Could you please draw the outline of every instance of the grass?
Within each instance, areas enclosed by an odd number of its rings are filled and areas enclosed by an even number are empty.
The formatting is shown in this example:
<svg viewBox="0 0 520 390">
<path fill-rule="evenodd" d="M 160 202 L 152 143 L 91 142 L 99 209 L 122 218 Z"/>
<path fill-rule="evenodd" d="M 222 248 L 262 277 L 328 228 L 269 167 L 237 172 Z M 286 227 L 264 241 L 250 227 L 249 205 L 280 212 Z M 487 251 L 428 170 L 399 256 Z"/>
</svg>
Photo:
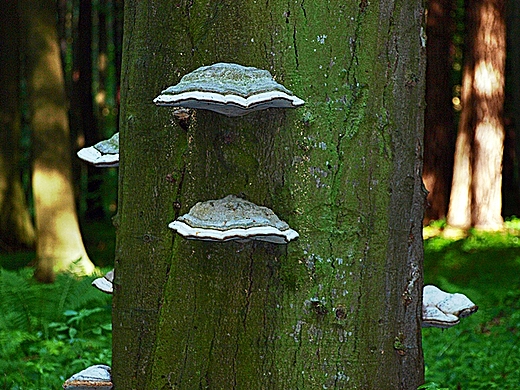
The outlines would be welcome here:
<svg viewBox="0 0 520 390">
<path fill-rule="evenodd" d="M 517 389 L 520 382 L 520 314 L 520 220 L 516 219 L 507 223 L 508 231 L 493 234 L 472 232 L 463 239 L 447 239 L 438 234 L 425 240 L 425 283 L 434 284 L 446 291 L 464 293 L 480 306 L 478 312 L 451 329 L 424 328 L 423 333 L 423 345 L 427 383 L 422 389 Z M 36 284 L 32 278 L 32 269 L 22 267 L 30 261 L 32 254 L 0 256 L 0 365 L 0 389 L 40 390 L 58 389 L 66 378 L 91 364 L 111 364 L 111 297 L 89 286 L 93 277 L 78 279 L 66 274 L 60 275 L 53 285 Z M 101 266 L 109 266 L 113 257 L 113 236 L 110 231 L 107 236 L 90 238 L 90 251 Z M 442 232 L 442 223 L 433 227 L 437 233 Z M 93 231 L 107 231 L 95 225 Z"/>
<path fill-rule="evenodd" d="M 429 328 L 423 329 L 423 346 L 426 368 L 426 381 L 438 385 L 430 388 L 467 389 L 517 389 L 520 382 L 520 334 L 520 243 L 517 219 L 507 223 L 508 228 L 506 232 L 493 234 L 472 232 L 464 239 L 455 240 L 445 239 L 439 236 L 430 238 L 425 241 L 425 283 L 434 284 L 446 291 L 464 293 L 479 306 L 478 312 L 469 318 L 463 319 L 459 325 L 447 330 Z"/>
</svg>

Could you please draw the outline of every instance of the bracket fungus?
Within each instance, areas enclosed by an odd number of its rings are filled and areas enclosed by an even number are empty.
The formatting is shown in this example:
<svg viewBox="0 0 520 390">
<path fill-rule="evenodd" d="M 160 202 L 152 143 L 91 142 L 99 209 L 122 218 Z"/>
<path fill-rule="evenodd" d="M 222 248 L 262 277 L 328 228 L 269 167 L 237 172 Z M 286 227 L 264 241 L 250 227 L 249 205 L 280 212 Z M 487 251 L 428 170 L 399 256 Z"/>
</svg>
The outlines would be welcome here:
<svg viewBox="0 0 520 390">
<path fill-rule="evenodd" d="M 104 365 L 93 365 L 73 375 L 65 381 L 62 387 L 67 390 L 90 390 L 94 389 L 99 390 L 111 390 L 113 387 L 111 375 L 111 367 Z"/>
<path fill-rule="evenodd" d="M 113 288 L 114 270 L 112 270 L 108 272 L 102 277 L 95 279 L 92 283 L 93 286 L 99 289 L 99 290 L 108 294 L 112 294 L 113 292 Z"/>
<path fill-rule="evenodd" d="M 296 96 L 282 85 L 276 82 L 269 71 L 230 63 L 217 63 L 212 65 L 201 67 L 182 77 L 179 83 L 162 91 L 160 95 L 153 100 L 156 105 L 163 106 L 183 107 L 209 110 L 232 117 L 244 115 L 254 111 L 270 108 L 293 108 L 303 105 L 304 101 Z"/>
<path fill-rule="evenodd" d="M 478 306 L 473 303 L 469 298 L 462 294 L 458 293 L 451 294 L 443 291 L 432 285 L 426 285 L 423 289 L 422 322 L 422 327 L 429 327 L 448 328 L 458 324 L 460 319 L 468 316 L 474 313 L 478 310 Z"/>
<path fill-rule="evenodd" d="M 77 152 L 77 156 L 81 159 L 98 167 L 115 167 L 119 166 L 119 133 L 115 133 L 110 139 L 99 142 L 93 146 L 85 148 L 83 148 Z"/>
<path fill-rule="evenodd" d="M 232 195 L 221 199 L 199 202 L 190 209 L 189 213 L 179 217 L 174 222 L 170 223 L 169 227 L 188 239 L 223 242 L 233 240 L 243 241 L 256 240 L 280 244 L 285 244 L 299 236 L 297 232 L 289 227 L 287 223 L 279 219 L 271 209 L 253 203 Z"/>
</svg>

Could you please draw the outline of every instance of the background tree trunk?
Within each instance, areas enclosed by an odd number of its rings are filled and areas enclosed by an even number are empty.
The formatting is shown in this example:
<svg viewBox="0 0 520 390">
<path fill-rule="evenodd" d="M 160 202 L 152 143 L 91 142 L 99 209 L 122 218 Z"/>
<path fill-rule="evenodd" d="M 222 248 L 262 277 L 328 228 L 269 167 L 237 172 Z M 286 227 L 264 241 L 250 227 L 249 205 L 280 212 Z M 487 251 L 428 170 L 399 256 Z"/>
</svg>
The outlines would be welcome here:
<svg viewBox="0 0 520 390">
<path fill-rule="evenodd" d="M 428 4 L 427 35 L 426 99 L 425 123 L 424 158 L 423 180 L 428 191 L 428 206 L 425 211 L 425 223 L 434 220 L 445 218 L 447 213 L 451 186 L 453 165 L 453 158 L 455 142 L 452 99 L 451 67 L 452 63 L 451 52 L 454 25 L 451 14 L 455 5 L 452 0 L 429 0 Z"/>
<path fill-rule="evenodd" d="M 16 2 L 7 2 L 3 8 L 3 21 L 0 26 L 0 163 L 0 249 L 9 251 L 33 246 L 35 237 L 34 230 L 27 206 L 24 192 L 21 183 L 19 139 L 20 137 L 21 113 L 19 101 L 20 69 L 20 39 L 17 6 Z"/>
<path fill-rule="evenodd" d="M 462 109 L 457 139 L 451 197 L 447 222 L 452 227 L 466 229 L 472 226 L 480 229 L 491 230 L 501 229 L 503 222 L 501 214 L 501 191 L 502 177 L 501 172 L 504 136 L 503 119 L 505 53 L 505 4 L 503 0 L 469 0 L 466 6 L 467 22 L 466 48 L 463 72 L 463 80 L 461 101 Z"/>
<path fill-rule="evenodd" d="M 421 170 L 424 76 L 423 8 L 420 2 L 408 0 L 358 4 L 333 1 L 328 3 L 240 2 L 230 1 L 207 2 L 129 1 L 125 3 L 125 33 L 123 50 L 120 173 L 113 327 L 113 379 L 117 389 L 149 388 L 170 389 L 244 389 L 391 388 L 414 389 L 423 382 L 420 319 L 422 283 L 422 213 Z M 266 110 L 238 119 L 198 110 L 187 133 L 174 123 L 173 109 L 153 107 L 152 100 L 160 91 L 197 67 L 222 60 L 269 69 L 277 79 L 306 101 L 304 108 L 293 110 Z M 166 225 L 200 200 L 216 199 L 234 193 L 271 208 L 301 234 L 299 240 L 284 246 L 264 243 L 211 243 L 186 240 L 170 231 Z"/>
<path fill-rule="evenodd" d="M 42 281 L 53 281 L 55 271 L 71 268 L 76 271 L 84 273 L 91 273 L 94 267 L 86 253 L 79 228 L 75 205 L 71 176 L 71 146 L 68 123 L 67 106 L 57 33 L 56 18 L 56 3 L 51 0 L 41 0 L 35 1 L 21 0 L 19 4 L 25 40 L 23 45 L 26 64 L 28 93 L 30 102 L 33 154 L 33 170 L 32 183 L 34 199 L 37 240 L 36 248 L 38 264 L 35 276 Z"/>
<path fill-rule="evenodd" d="M 76 46 L 77 76 L 74 83 L 75 101 L 80 115 L 79 117 L 80 121 L 79 125 L 84 136 L 84 146 L 91 146 L 105 138 L 100 135 L 94 110 L 92 82 L 93 82 L 92 75 L 93 71 L 92 64 L 92 47 L 93 43 L 92 30 L 92 1 L 79 1 L 79 7 L 78 30 L 78 45 Z M 103 176 L 104 176 L 100 169 L 88 164 L 84 167 L 87 171 L 87 192 L 85 216 L 87 220 L 101 220 L 105 218 L 105 213 L 103 208 L 100 190 Z"/>
</svg>

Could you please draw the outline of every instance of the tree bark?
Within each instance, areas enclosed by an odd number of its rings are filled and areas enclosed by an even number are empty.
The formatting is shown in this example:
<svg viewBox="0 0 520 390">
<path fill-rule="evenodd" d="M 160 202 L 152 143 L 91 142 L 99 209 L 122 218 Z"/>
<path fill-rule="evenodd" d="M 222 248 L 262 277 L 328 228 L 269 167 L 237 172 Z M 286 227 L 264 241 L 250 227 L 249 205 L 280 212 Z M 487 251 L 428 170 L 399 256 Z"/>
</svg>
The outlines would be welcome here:
<svg viewBox="0 0 520 390">
<path fill-rule="evenodd" d="M 452 0 L 430 0 L 428 4 L 427 35 L 426 97 L 424 155 L 423 181 L 429 193 L 427 198 L 428 206 L 425 211 L 425 223 L 434 220 L 445 218 L 448 210 L 453 168 L 453 158 L 455 147 L 455 138 L 453 117 L 451 76 L 452 68 L 451 52 L 453 29 L 453 20 L 451 14 L 454 4 Z"/>
<path fill-rule="evenodd" d="M 416 388 L 424 382 L 420 330 L 422 279 L 422 220 L 421 161 L 423 136 L 425 47 L 422 35 L 423 11 L 421 2 L 407 1 L 356 4 L 333 0 L 327 4 L 229 1 L 211 2 L 126 1 L 123 53 L 119 200 L 113 319 L 113 380 L 117 389 L 151 388 L 176 389 Z M 199 66 L 222 61 L 268 69 L 282 83 L 306 101 L 304 108 L 293 110 L 272 109 L 233 119 L 198 109 L 187 132 L 177 125 L 172 109 L 155 107 L 150 103 L 159 92 Z M 300 233 L 300 240 L 282 246 L 266 243 L 211 243 L 186 240 L 168 229 L 167 224 L 199 201 L 219 198 L 236 193 L 260 205 L 268 206 Z"/>
<path fill-rule="evenodd" d="M 451 227 L 466 229 L 472 226 L 485 230 L 497 230 L 502 228 L 503 224 L 501 213 L 502 200 L 501 195 L 502 173 L 501 175 L 504 135 L 503 116 L 505 58 L 505 2 L 501 0 L 470 0 L 466 6 L 468 32 L 463 72 L 463 80 L 461 101 L 462 109 L 457 139 L 451 197 L 447 221 Z"/>
<path fill-rule="evenodd" d="M 42 281 L 49 282 L 53 280 L 55 272 L 68 269 L 83 273 L 91 273 L 94 267 L 87 255 L 82 240 L 77 217 L 71 176 L 71 148 L 67 112 L 67 106 L 56 25 L 56 2 L 49 0 L 29 1 L 23 0 L 19 3 L 25 40 L 23 45 L 26 62 L 27 81 L 31 118 L 33 157 L 32 185 L 34 200 L 37 237 L 36 252 L 38 264 L 35 276 Z"/>
<path fill-rule="evenodd" d="M 35 238 L 34 229 L 27 206 L 21 180 L 20 151 L 19 144 L 20 140 L 21 112 L 19 101 L 20 95 L 19 91 L 20 79 L 20 39 L 17 7 L 15 2 L 7 2 L 4 8 L 4 20 L 0 27 L 0 163 L 0 249 L 9 251 L 19 249 L 33 247 Z"/>
</svg>

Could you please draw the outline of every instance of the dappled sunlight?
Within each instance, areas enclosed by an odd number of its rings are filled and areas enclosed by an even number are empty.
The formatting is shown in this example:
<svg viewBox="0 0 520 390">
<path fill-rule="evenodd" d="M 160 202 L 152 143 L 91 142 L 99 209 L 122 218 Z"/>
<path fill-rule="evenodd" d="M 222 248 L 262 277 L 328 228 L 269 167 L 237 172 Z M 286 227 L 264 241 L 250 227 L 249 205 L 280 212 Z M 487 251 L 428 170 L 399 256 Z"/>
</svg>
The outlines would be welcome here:
<svg viewBox="0 0 520 390">
<path fill-rule="evenodd" d="M 70 187 L 67 176 L 61 170 L 45 167 L 39 165 L 35 167 L 33 175 L 33 187 L 40 189 L 35 195 L 40 205 L 44 207 L 55 207 L 56 201 L 64 196 L 68 196 L 67 192 L 69 191 Z"/>
<path fill-rule="evenodd" d="M 504 36 L 501 34 L 497 34 L 496 31 L 501 29 L 505 29 L 504 21 L 499 11 L 493 3 L 489 2 L 482 5 L 480 9 L 480 26 L 481 35 L 479 36 L 480 44 L 489 47 L 500 50 L 505 46 Z"/>
<path fill-rule="evenodd" d="M 81 274 L 91 274 L 94 270 L 94 266 L 86 253 L 82 240 L 74 205 L 73 192 L 67 175 L 60 170 L 43 167 L 36 165 L 33 174 L 33 183 L 36 214 L 36 225 L 38 234 L 37 251 L 40 262 L 45 259 L 53 264 L 54 271 L 70 268 L 75 272 Z"/>
<path fill-rule="evenodd" d="M 503 73 L 498 69 L 489 61 L 481 61 L 475 65 L 475 71 L 474 80 L 475 78 L 474 86 L 477 94 L 483 97 L 490 97 L 496 93 L 502 93 L 502 90 L 504 83 Z"/>
<path fill-rule="evenodd" d="M 457 137 L 452 186 L 448 216 L 448 224 L 458 229 L 467 229 L 473 227 L 493 231 L 502 229 L 501 202 L 502 167 L 504 132 L 502 120 L 503 112 L 505 75 L 505 22 L 503 12 L 503 3 L 490 1 L 476 3 L 466 9 L 468 19 L 467 32 L 466 58 L 463 71 L 461 98 L 452 100 L 453 106 L 462 108 L 459 124 L 459 129 Z M 459 237 L 461 232 L 454 231 L 452 236 Z"/>
<path fill-rule="evenodd" d="M 489 153 L 485 157 L 490 159 L 494 157 L 496 161 L 487 161 L 490 163 L 500 163 L 502 159 L 493 155 L 493 151 L 503 149 L 503 137 L 496 137 L 495 134 L 503 132 L 502 125 L 500 119 L 495 117 L 487 117 L 485 121 L 480 122 L 475 129 L 475 141 L 478 148 L 478 153 Z M 494 172 L 497 175 L 501 172 Z"/>
</svg>

